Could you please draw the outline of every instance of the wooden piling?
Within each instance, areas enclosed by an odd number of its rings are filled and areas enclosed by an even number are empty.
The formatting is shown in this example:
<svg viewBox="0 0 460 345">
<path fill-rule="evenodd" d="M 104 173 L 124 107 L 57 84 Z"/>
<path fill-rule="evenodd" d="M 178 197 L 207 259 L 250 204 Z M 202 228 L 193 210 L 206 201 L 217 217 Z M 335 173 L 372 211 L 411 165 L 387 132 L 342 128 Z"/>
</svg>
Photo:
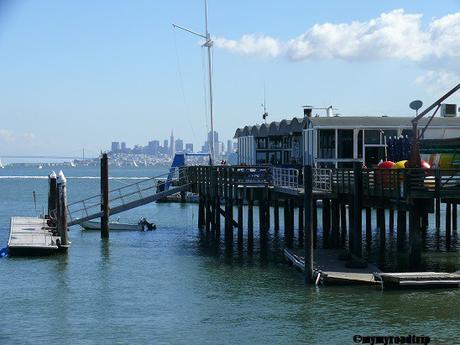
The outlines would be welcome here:
<svg viewBox="0 0 460 345">
<path fill-rule="evenodd" d="M 241 248 L 243 244 L 243 201 L 244 200 L 240 199 L 238 201 L 238 235 L 237 233 L 238 239 L 238 244 Z"/>
<path fill-rule="evenodd" d="M 377 208 L 377 225 L 379 230 L 380 240 L 380 245 L 384 247 L 386 242 L 386 234 L 385 215 L 385 210 L 382 208 Z"/>
<path fill-rule="evenodd" d="M 215 234 L 216 238 L 220 238 L 221 228 L 221 223 L 220 204 L 220 197 L 218 196 L 217 195 L 214 202 L 215 214 Z"/>
<path fill-rule="evenodd" d="M 274 202 L 274 229 L 275 231 L 279 231 L 279 203 L 278 199 L 275 199 Z"/>
<path fill-rule="evenodd" d="M 211 218 L 212 218 L 210 206 L 210 201 L 207 195 L 206 194 L 205 201 L 205 228 L 207 235 L 210 231 L 211 227 Z"/>
<path fill-rule="evenodd" d="M 340 213 L 341 233 L 341 247 L 344 248 L 346 243 L 347 233 L 347 214 L 346 205 L 343 201 L 340 205 Z"/>
<path fill-rule="evenodd" d="M 322 215 L 323 237 L 323 247 L 327 249 L 330 245 L 330 232 L 331 222 L 330 203 L 330 199 L 323 199 L 322 204 Z"/>
<path fill-rule="evenodd" d="M 421 248 L 422 250 L 420 233 L 421 231 L 421 216 L 420 211 L 423 207 L 423 200 L 414 199 L 413 204 L 410 208 L 409 215 L 409 260 L 411 268 L 415 269 L 419 267 L 421 260 Z"/>
<path fill-rule="evenodd" d="M 334 199 L 331 204 L 331 214 L 332 216 L 331 221 L 332 219 L 331 226 L 332 224 L 331 231 L 331 246 L 336 249 L 339 248 L 341 239 L 340 236 L 340 210 L 339 206 L 338 201 Z"/>
<path fill-rule="evenodd" d="M 101 160 L 101 184 L 100 182 L 102 200 L 101 198 L 101 209 L 102 213 L 101 220 L 101 239 L 109 239 L 109 191 L 108 168 L 108 157 L 107 153 L 103 153 Z"/>
<path fill-rule="evenodd" d="M 313 195 L 312 197 L 311 204 L 312 209 L 311 220 L 312 224 L 313 240 L 313 245 L 315 249 L 317 247 L 317 243 L 318 223 L 317 204 L 317 199 L 313 199 Z"/>
<path fill-rule="evenodd" d="M 48 211 L 47 213 L 49 218 L 53 218 L 56 219 L 56 211 L 58 193 L 57 186 L 57 176 L 55 172 L 53 171 L 48 177 L 49 188 L 48 197 Z"/>
<path fill-rule="evenodd" d="M 367 247 L 370 247 L 372 243 L 372 211 L 370 207 L 366 207 L 365 211 L 366 217 L 366 241 Z"/>
<path fill-rule="evenodd" d="M 293 222 L 294 222 L 292 209 L 293 207 L 291 200 L 292 199 L 286 199 L 284 202 L 284 218 L 285 236 L 286 247 L 291 248 L 293 247 Z"/>
<path fill-rule="evenodd" d="M 405 210 L 398 210 L 397 215 L 397 248 L 400 252 L 404 249 L 406 236 L 407 227 L 406 212 Z"/>
<path fill-rule="evenodd" d="M 456 233 L 458 224 L 457 219 L 457 203 L 453 203 L 452 206 L 452 227 L 454 233 L 455 231 Z"/>
<path fill-rule="evenodd" d="M 288 243 L 290 234 L 289 231 L 289 202 L 287 199 L 283 201 L 283 211 L 284 229 L 284 238 L 286 243 Z"/>
<path fill-rule="evenodd" d="M 62 171 L 60 171 L 57 180 L 58 200 L 57 207 L 58 205 L 57 216 L 58 214 L 57 221 L 57 229 L 60 236 L 60 244 L 59 246 L 66 249 L 69 244 L 68 238 L 67 205 L 67 196 L 66 179 Z"/>
<path fill-rule="evenodd" d="M 204 197 L 201 193 L 199 196 L 198 221 L 198 227 L 201 231 L 204 228 L 205 220 L 204 221 L 205 215 L 205 208 Z"/>
<path fill-rule="evenodd" d="M 312 166 L 305 166 L 304 169 L 304 201 L 303 199 L 305 212 L 304 221 L 304 227 L 305 231 L 304 242 L 304 250 L 305 266 L 304 270 L 305 274 L 305 279 L 306 283 L 313 283 L 313 262 L 314 258 L 313 247 L 313 242 L 314 242 L 312 225 L 313 225 L 312 217 L 313 209 L 312 205 L 313 201 L 312 194 Z"/>
<path fill-rule="evenodd" d="M 441 220 L 441 200 L 440 193 L 441 181 L 440 170 L 436 168 L 435 177 L 435 205 L 436 203 L 435 212 L 435 227 L 438 232 L 440 230 Z"/>
<path fill-rule="evenodd" d="M 449 250 L 451 242 L 452 226 L 452 205 L 449 201 L 448 203 L 447 201 L 446 206 L 445 218 L 446 244 Z"/>
<path fill-rule="evenodd" d="M 302 247 L 304 244 L 304 207 L 303 202 L 302 202 L 298 209 L 298 241 L 299 247 Z"/>
<path fill-rule="evenodd" d="M 353 212 L 354 216 L 353 223 L 353 254 L 358 257 L 362 257 L 362 203 L 363 195 L 362 172 L 362 163 L 357 161 L 354 165 L 354 177 Z"/>
<path fill-rule="evenodd" d="M 438 232 L 440 230 L 441 220 L 441 201 L 440 197 L 436 197 L 438 198 L 435 198 L 435 227 Z"/>
<path fill-rule="evenodd" d="M 252 189 L 249 193 L 248 204 L 247 210 L 248 214 L 247 213 L 248 227 L 248 250 L 252 250 L 253 244 L 253 237 L 254 239 L 253 230 L 254 229 L 253 222 L 253 207 L 254 203 L 253 200 L 253 196 Z"/>
<path fill-rule="evenodd" d="M 389 229 L 390 233 L 393 233 L 394 231 L 394 210 L 395 209 L 391 208 L 389 210 Z"/>
</svg>

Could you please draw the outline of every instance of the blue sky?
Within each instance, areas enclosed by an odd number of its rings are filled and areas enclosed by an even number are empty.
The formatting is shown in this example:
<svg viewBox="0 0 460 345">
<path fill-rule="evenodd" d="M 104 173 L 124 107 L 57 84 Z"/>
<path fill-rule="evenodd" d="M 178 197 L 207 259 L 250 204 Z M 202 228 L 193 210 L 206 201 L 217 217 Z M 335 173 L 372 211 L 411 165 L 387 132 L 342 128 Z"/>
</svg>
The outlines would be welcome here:
<svg viewBox="0 0 460 345">
<path fill-rule="evenodd" d="M 204 28 L 202 0 L 140 1 L 116 1 L 0 0 L 0 156 L 10 154 L 79 154 L 82 148 L 93 154 L 108 148 L 112 140 L 125 140 L 128 145 L 143 144 L 154 138 L 163 141 L 173 128 L 175 136 L 199 146 L 205 138 L 208 122 L 205 113 L 202 64 L 205 56 L 197 38 L 173 29 L 171 23 L 177 23 L 201 32 Z M 300 115 L 304 104 L 319 106 L 334 105 L 342 115 L 409 115 L 408 103 L 418 97 L 427 104 L 460 80 L 460 1 L 281 1 L 225 1 L 209 0 L 210 30 L 215 39 L 214 66 L 216 128 L 223 140 L 230 138 L 237 127 L 261 122 L 264 82 L 270 121 Z"/>
</svg>

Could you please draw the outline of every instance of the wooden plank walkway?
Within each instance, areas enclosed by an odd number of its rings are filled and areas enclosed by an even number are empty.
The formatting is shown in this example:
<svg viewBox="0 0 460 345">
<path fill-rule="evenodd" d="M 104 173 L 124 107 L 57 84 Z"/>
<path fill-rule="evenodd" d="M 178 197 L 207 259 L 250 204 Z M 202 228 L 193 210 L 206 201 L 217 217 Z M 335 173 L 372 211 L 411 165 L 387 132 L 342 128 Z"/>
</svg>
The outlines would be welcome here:
<svg viewBox="0 0 460 345">
<path fill-rule="evenodd" d="M 365 285 L 380 286 L 381 282 L 377 281 L 374 276 L 374 273 L 382 273 L 375 265 L 370 264 L 365 268 L 352 268 L 346 267 L 346 261 L 339 260 L 340 251 L 334 250 L 322 250 L 316 250 L 314 260 L 314 270 L 317 278 L 319 273 L 321 278 L 324 282 L 331 284 L 351 285 L 356 284 Z M 303 271 L 304 269 L 304 257 L 295 251 L 287 249 L 285 249 L 284 253 L 287 259 L 296 267 Z"/>
<path fill-rule="evenodd" d="M 60 251 L 61 249 L 58 245 L 60 238 L 59 236 L 54 236 L 52 232 L 53 229 L 47 226 L 46 219 L 35 217 L 12 217 L 11 222 L 10 233 L 8 243 L 8 251 L 10 256 L 21 255 L 34 255 L 49 254 Z"/>
</svg>

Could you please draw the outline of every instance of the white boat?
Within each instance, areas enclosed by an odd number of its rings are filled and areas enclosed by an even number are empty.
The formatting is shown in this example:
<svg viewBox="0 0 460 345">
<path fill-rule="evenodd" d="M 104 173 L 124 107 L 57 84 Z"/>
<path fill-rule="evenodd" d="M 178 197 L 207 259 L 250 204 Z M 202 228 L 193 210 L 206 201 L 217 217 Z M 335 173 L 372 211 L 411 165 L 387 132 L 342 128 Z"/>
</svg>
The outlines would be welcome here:
<svg viewBox="0 0 460 345">
<path fill-rule="evenodd" d="M 120 223 L 118 220 L 113 222 L 109 222 L 109 230 L 120 231 L 134 231 L 155 230 L 157 226 L 153 223 L 149 223 L 145 218 L 141 218 L 137 224 L 130 224 Z M 92 230 L 101 231 L 101 223 L 96 221 L 86 221 L 81 223 L 81 227 L 86 230 Z"/>
<path fill-rule="evenodd" d="M 3 166 L 2 162 L 0 158 L 0 169 L 3 169 L 4 168 L 4 164 Z"/>
<path fill-rule="evenodd" d="M 109 222 L 109 229 L 115 231 L 142 231 L 143 229 L 143 225 L 139 224 L 126 224 L 115 222 Z M 100 231 L 101 229 L 101 224 L 100 222 L 92 221 L 86 221 L 81 224 L 81 227 L 85 229 L 86 230 L 96 230 Z"/>
<path fill-rule="evenodd" d="M 135 161 L 134 158 L 132 163 L 134 167 L 138 167 L 138 165 Z"/>
<path fill-rule="evenodd" d="M 76 165 L 74 161 L 71 161 L 70 164 L 71 167 L 76 167 Z"/>
</svg>

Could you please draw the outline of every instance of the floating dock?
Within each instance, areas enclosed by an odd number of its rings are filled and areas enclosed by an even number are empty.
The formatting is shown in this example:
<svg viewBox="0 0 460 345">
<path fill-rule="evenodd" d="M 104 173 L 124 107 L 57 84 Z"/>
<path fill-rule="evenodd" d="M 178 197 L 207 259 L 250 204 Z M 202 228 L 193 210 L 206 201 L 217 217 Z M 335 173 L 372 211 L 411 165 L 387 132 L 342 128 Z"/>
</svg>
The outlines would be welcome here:
<svg viewBox="0 0 460 345">
<path fill-rule="evenodd" d="M 314 263 L 315 280 L 319 281 L 320 280 L 328 284 L 351 285 L 357 284 L 362 285 L 380 286 L 381 282 L 376 279 L 376 275 L 382 273 L 377 267 L 370 264 L 363 268 L 354 268 L 346 267 L 346 261 L 342 260 L 339 260 L 339 251 L 333 250 L 317 250 L 315 254 Z M 296 254 L 293 250 L 285 249 L 284 252 L 285 256 L 291 264 L 303 272 L 306 264 L 303 256 Z"/>
<path fill-rule="evenodd" d="M 10 233 L 8 243 L 8 255 L 14 256 L 45 255 L 67 250 L 67 246 L 60 245 L 61 237 L 56 233 L 56 229 L 48 226 L 46 219 L 35 217 L 12 217 L 11 222 Z"/>
<path fill-rule="evenodd" d="M 425 272 L 411 272 L 407 273 L 375 273 L 375 279 L 381 281 L 383 287 L 386 288 L 445 288 L 452 287 L 456 288 L 460 287 L 460 273 Z"/>
</svg>

